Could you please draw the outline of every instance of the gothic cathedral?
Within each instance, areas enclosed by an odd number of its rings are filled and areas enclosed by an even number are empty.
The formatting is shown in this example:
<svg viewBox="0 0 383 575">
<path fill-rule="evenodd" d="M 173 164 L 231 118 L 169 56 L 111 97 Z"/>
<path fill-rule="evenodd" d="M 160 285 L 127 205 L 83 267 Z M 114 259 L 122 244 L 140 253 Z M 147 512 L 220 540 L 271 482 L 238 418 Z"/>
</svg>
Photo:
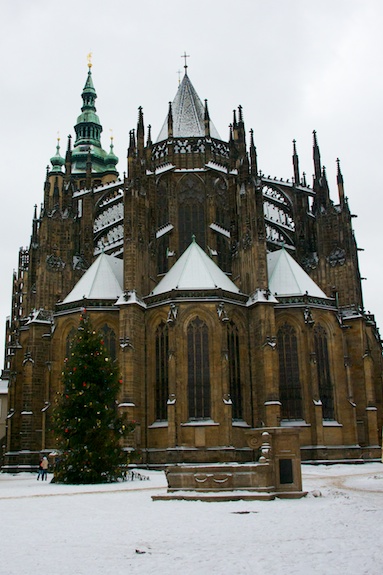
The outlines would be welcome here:
<svg viewBox="0 0 383 575">
<path fill-rule="evenodd" d="M 382 347 L 374 316 L 364 311 L 356 241 L 339 162 L 337 176 L 338 202 L 332 201 L 315 131 L 313 141 L 314 177 L 311 187 L 300 170 L 295 140 L 292 158 L 293 180 L 282 180 L 262 174 L 257 165 L 257 157 L 252 130 L 247 144 L 242 107 L 234 111 L 228 142 L 221 138 L 211 119 L 206 99 L 202 103 L 189 78 L 187 66 L 157 140 L 153 142 L 150 125 L 145 131 L 143 111 L 139 107 L 137 128 L 130 131 L 126 175 L 119 176 L 112 139 L 109 152 L 100 145 L 102 128 L 95 106 L 96 96 L 90 63 L 73 141 L 69 135 L 65 157 L 61 156 L 59 143 L 46 174 L 41 210 L 35 207 L 29 248 L 20 250 L 17 270 L 14 274 L 11 316 L 7 322 L 5 362 L 2 378 L 8 381 L 8 406 L 3 471 L 13 471 L 33 467 L 40 454 L 55 448 L 50 422 L 63 365 L 84 307 L 95 329 L 102 332 L 111 357 L 118 362 L 122 380 L 119 408 L 138 424 L 126 447 L 138 450 L 143 464 L 154 465 L 182 462 L 247 462 L 255 458 L 246 441 L 246 430 L 264 426 L 299 426 L 302 461 L 377 459 L 382 425 Z"/>
</svg>

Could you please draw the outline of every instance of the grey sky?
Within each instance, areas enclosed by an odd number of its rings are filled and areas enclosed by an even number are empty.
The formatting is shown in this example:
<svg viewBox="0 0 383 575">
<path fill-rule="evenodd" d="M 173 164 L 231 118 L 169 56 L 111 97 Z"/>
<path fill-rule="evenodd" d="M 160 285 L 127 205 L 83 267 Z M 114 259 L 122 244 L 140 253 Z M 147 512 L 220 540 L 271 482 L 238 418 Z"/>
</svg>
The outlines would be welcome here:
<svg viewBox="0 0 383 575">
<path fill-rule="evenodd" d="M 380 248 L 383 233 L 380 209 L 382 186 L 381 180 L 383 77 L 383 3 L 379 0 L 236 0 L 189 0 L 185 2 L 170 0 L 111 0 L 103 3 L 69 0 L 60 5 L 49 0 L 3 0 L 0 25 L 1 83 L 0 97 L 1 135 L 0 139 L 2 218 L 0 250 L 2 277 L 0 288 L 0 321 L 2 326 L 10 312 L 12 271 L 17 265 L 19 247 L 29 245 L 34 204 L 41 205 L 46 166 L 55 152 L 57 133 L 61 136 L 61 154 L 65 153 L 67 134 L 72 133 L 81 107 L 81 94 L 87 75 L 87 52 L 93 52 L 93 80 L 98 96 L 96 107 L 103 129 L 102 144 L 107 149 L 112 129 L 120 173 L 126 170 L 126 153 L 129 130 L 136 127 L 138 106 L 143 106 L 145 125 L 152 124 L 152 138 L 157 137 L 178 84 L 178 69 L 183 73 L 182 52 L 187 51 L 190 78 L 201 99 L 208 99 L 210 116 L 222 138 L 227 139 L 233 109 L 241 103 L 247 131 L 253 128 L 259 167 L 267 175 L 292 178 L 292 140 L 296 138 L 301 171 L 305 171 L 310 184 L 312 172 L 312 131 L 316 129 L 323 163 L 327 169 L 332 199 L 337 202 L 336 161 L 339 157 L 352 212 L 359 216 L 353 221 L 358 245 L 366 250 L 360 253 L 361 275 L 368 278 L 364 283 L 365 307 L 377 316 L 378 324 L 383 325 L 383 311 L 380 294 L 383 277 Z"/>
</svg>

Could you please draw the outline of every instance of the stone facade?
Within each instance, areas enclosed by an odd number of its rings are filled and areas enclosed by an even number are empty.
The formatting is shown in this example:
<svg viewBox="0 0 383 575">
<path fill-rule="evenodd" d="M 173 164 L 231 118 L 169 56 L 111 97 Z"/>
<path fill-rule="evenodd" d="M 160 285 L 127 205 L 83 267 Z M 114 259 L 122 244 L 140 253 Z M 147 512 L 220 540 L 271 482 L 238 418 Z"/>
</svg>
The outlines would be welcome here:
<svg viewBox="0 0 383 575">
<path fill-rule="evenodd" d="M 7 329 L 4 379 L 10 379 L 5 464 L 6 471 L 37 464 L 39 453 L 55 449 L 50 419 L 60 382 L 62 366 L 82 308 L 86 307 L 96 330 L 102 330 L 113 357 L 118 360 L 123 382 L 119 406 L 138 424 L 126 447 L 136 447 L 143 462 L 153 466 L 174 463 L 248 462 L 254 456 L 246 441 L 246 430 L 257 427 L 299 427 L 302 460 L 372 459 L 378 457 L 382 423 L 382 372 L 381 343 L 374 317 L 364 311 L 357 250 L 339 162 L 337 181 L 339 204 L 332 201 L 314 132 L 314 180 L 311 188 L 301 176 L 295 142 L 293 150 L 293 181 L 283 181 L 264 176 L 258 169 L 252 131 L 248 145 L 241 106 L 234 114 L 229 141 L 221 140 L 211 121 L 206 101 L 202 105 L 186 73 L 163 126 L 167 136 L 153 143 L 149 127 L 145 135 L 143 112 L 139 109 L 137 129 L 130 132 L 127 177 L 119 178 L 112 144 L 107 154 L 99 143 L 102 127 L 95 113 L 96 94 L 89 68 L 74 145 L 69 137 L 65 158 L 61 158 L 59 145 L 47 172 L 41 213 L 34 212 L 30 248 L 20 251 L 18 270 L 14 273 L 11 317 Z M 123 259 L 124 277 L 120 292 L 110 298 L 65 300 L 96 258 L 102 253 Z M 198 246 L 233 284 L 226 290 L 222 285 L 198 285 L 198 268 L 194 280 L 182 290 L 178 285 L 161 284 L 191 246 L 193 235 Z M 283 248 L 314 281 L 322 293 L 285 289 L 282 283 L 273 294 L 267 253 Z"/>
</svg>

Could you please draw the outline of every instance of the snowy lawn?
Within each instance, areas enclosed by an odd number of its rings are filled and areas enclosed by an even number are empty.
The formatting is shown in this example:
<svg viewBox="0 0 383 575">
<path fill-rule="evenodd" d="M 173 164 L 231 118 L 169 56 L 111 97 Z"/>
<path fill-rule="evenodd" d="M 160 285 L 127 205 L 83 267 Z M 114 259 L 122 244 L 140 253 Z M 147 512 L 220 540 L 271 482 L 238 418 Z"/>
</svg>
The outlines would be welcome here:
<svg viewBox="0 0 383 575">
<path fill-rule="evenodd" d="M 70 486 L 49 483 L 51 476 L 43 483 L 30 474 L 10 475 L 0 473 L 0 575 L 30 575 L 41 572 L 57 575 L 148 575 L 152 574 L 209 575 L 288 575 L 292 574 L 381 575 L 383 571 L 383 464 L 368 463 L 360 465 L 303 466 L 303 489 L 309 492 L 306 498 L 295 500 L 219 502 L 152 501 L 152 495 L 166 492 L 166 481 L 163 472 L 145 471 L 140 472 L 151 478 L 147 481 L 133 481 L 110 485 Z"/>
</svg>

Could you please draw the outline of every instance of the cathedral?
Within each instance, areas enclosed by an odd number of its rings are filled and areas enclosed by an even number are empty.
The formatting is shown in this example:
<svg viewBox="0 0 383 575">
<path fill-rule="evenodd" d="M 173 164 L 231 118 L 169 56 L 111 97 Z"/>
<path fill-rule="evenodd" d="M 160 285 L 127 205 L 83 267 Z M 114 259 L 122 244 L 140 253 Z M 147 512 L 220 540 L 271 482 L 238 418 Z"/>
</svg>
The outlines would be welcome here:
<svg viewBox="0 0 383 575">
<path fill-rule="evenodd" d="M 119 174 L 112 140 L 108 151 L 101 144 L 102 127 L 95 106 L 97 96 L 89 62 L 80 114 L 62 156 L 59 143 L 47 169 L 40 210 L 35 206 L 29 248 L 21 249 L 13 281 L 11 313 L 6 325 L 5 362 L 1 378 L 8 383 L 8 402 L 2 462 L 4 471 L 32 469 L 41 455 L 56 448 L 51 422 L 64 363 L 84 308 L 102 337 L 112 359 L 118 362 L 122 383 L 118 406 L 137 426 L 123 446 L 135 450 L 141 463 L 152 466 L 184 462 L 249 462 L 256 456 L 246 442 L 246 433 L 254 427 L 299 427 L 302 461 L 370 460 L 379 457 L 382 426 L 382 346 L 374 316 L 364 310 L 356 242 L 339 159 L 337 173 L 337 198 L 334 203 L 320 155 L 317 134 L 313 134 L 313 182 L 309 184 L 300 172 L 296 141 L 292 151 L 292 178 L 286 180 L 264 175 L 258 166 L 253 131 L 247 133 L 241 106 L 233 112 L 228 140 L 222 139 L 212 121 L 207 100 L 201 101 L 190 79 L 187 65 L 157 139 L 153 140 L 150 126 L 145 127 L 143 110 L 139 107 L 137 126 L 130 131 L 126 172 Z"/>
</svg>

